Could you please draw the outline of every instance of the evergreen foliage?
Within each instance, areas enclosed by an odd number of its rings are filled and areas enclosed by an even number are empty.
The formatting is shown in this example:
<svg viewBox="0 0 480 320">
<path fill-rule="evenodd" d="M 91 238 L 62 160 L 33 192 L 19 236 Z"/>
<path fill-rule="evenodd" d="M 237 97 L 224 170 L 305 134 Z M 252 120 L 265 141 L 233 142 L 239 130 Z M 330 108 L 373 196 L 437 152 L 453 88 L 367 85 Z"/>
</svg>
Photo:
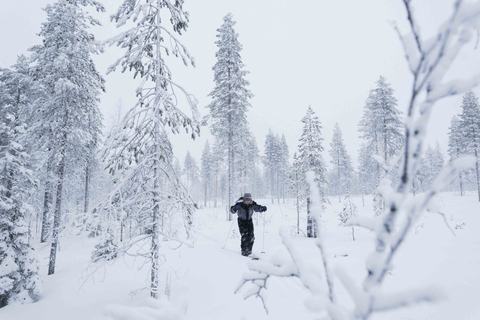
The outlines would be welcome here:
<svg viewBox="0 0 480 320">
<path fill-rule="evenodd" d="M 325 191 L 327 186 L 326 177 L 326 167 L 322 156 L 323 148 L 322 144 L 323 138 L 321 134 L 322 127 L 320 122 L 314 111 L 309 107 L 306 114 L 302 120 L 303 126 L 302 134 L 299 141 L 300 141 L 298 148 L 298 172 L 304 177 L 307 171 L 312 171 L 314 174 L 314 180 L 318 187 L 323 208 L 326 201 Z M 307 235 L 310 237 L 315 237 L 315 229 L 313 217 L 310 216 L 309 207 L 309 198 L 307 195 Z M 308 195 L 308 186 L 304 182 L 303 187 L 302 194 Z"/>
<path fill-rule="evenodd" d="M 39 293 L 39 279 L 37 262 L 29 242 L 28 228 L 25 220 L 26 216 L 34 216 L 33 208 L 27 201 L 36 182 L 33 178 L 33 174 L 29 164 L 29 157 L 22 144 L 25 140 L 26 124 L 22 118 L 26 114 L 29 107 L 28 87 L 32 80 L 19 69 L 20 64 L 16 64 L 15 70 L 0 69 L 0 308 L 15 302 L 25 303 L 37 301 Z"/>
<path fill-rule="evenodd" d="M 151 1 L 145 0 L 125 0 L 112 18 L 120 28 L 129 20 L 133 21 L 135 26 L 108 41 L 124 49 L 124 55 L 110 67 L 110 72 L 120 65 L 123 71 L 132 70 L 135 77 L 140 76 L 143 80 L 137 91 L 138 103 L 127 112 L 122 121 L 122 125 L 109 136 L 104 158 L 111 173 L 120 176 L 116 188 L 96 209 L 98 212 L 106 211 L 112 223 L 126 216 L 135 221 L 135 234 L 147 235 L 151 244 L 148 257 L 151 264 L 150 293 L 153 298 L 158 298 L 160 269 L 159 253 L 161 236 L 167 239 L 180 237 L 180 226 L 184 225 L 185 237 L 191 237 L 195 205 L 187 190 L 179 180 L 179 170 L 175 168 L 173 153 L 167 130 L 178 133 L 182 127 L 194 139 L 200 133 L 195 99 L 172 79 L 172 74 L 164 58 L 170 54 L 181 59 L 186 64 L 195 62 L 187 50 L 173 34 L 180 34 L 187 29 L 188 21 L 188 13 L 183 10 L 183 1 L 172 2 L 164 0 Z M 173 31 L 168 29 L 169 23 L 163 23 L 161 18 L 164 14 L 170 16 L 169 22 Z M 183 101 L 190 110 L 190 115 L 180 108 Z"/>
<path fill-rule="evenodd" d="M 359 216 L 358 215 L 358 211 L 356 207 L 351 198 L 349 190 L 346 190 L 346 194 L 344 200 L 343 206 L 343 210 L 339 213 L 340 226 L 346 226 L 348 221 L 353 217 Z M 354 228 L 353 226 L 352 228 L 352 237 L 353 241 L 355 241 Z"/>
<path fill-rule="evenodd" d="M 330 144 L 331 148 L 329 152 L 332 158 L 331 163 L 333 165 L 332 174 L 332 178 L 329 182 L 331 189 L 335 190 L 335 194 L 339 196 L 339 201 L 341 201 L 340 196 L 348 190 L 350 190 L 353 177 L 353 169 L 350 156 L 347 154 L 346 147 L 343 140 L 342 133 L 338 124 L 336 123 L 333 134 L 332 141 Z"/>
<path fill-rule="evenodd" d="M 238 35 L 234 29 L 236 23 L 233 19 L 232 14 L 227 14 L 222 25 L 217 31 L 217 40 L 215 43 L 218 48 L 216 55 L 217 61 L 213 67 L 215 87 L 209 95 L 213 99 L 208 107 L 210 112 L 209 116 L 211 132 L 215 136 L 220 146 L 227 152 L 228 180 L 228 203 L 233 203 L 234 183 L 236 174 L 235 167 L 235 157 L 249 139 L 249 135 L 248 124 L 246 115 L 248 107 L 250 107 L 249 99 L 253 97 L 252 93 L 246 87 L 250 84 L 245 78 L 248 73 L 244 68 L 240 53 L 243 47 L 238 40 Z M 227 216 L 231 219 L 230 215 Z"/>
<path fill-rule="evenodd" d="M 101 127 L 101 114 L 98 108 L 100 90 L 104 90 L 104 80 L 96 70 L 91 55 L 99 52 L 100 48 L 92 34 L 87 31 L 90 25 L 99 25 L 98 21 L 94 19 L 84 10 L 83 6 L 92 6 L 101 11 L 105 10 L 97 1 L 89 0 L 60 0 L 55 3 L 46 7 L 47 21 L 43 24 L 39 35 L 43 38 L 43 44 L 32 48 L 35 65 L 34 70 L 35 79 L 40 83 L 45 93 L 35 110 L 32 130 L 39 138 L 36 145 L 49 153 L 44 157 L 51 162 L 52 170 L 55 174 L 57 181 L 54 187 L 56 193 L 52 243 L 50 256 L 49 275 L 54 273 L 61 217 L 63 212 L 62 205 L 64 194 L 65 175 L 85 163 L 85 155 L 91 155 L 92 146 L 97 143 Z"/>
<path fill-rule="evenodd" d="M 479 167 L 480 145 L 480 107 L 478 98 L 473 91 L 469 91 L 464 94 L 462 102 L 462 112 L 460 116 L 460 124 L 459 124 L 463 138 L 462 146 L 464 149 L 465 154 L 475 155 L 476 160 L 475 170 L 476 176 L 476 182 L 479 201 L 480 201 L 480 171 Z"/>
<path fill-rule="evenodd" d="M 451 120 L 448 137 L 448 147 L 449 163 L 450 163 L 465 153 L 464 148 L 463 143 L 464 145 L 463 137 L 460 124 L 460 120 L 458 116 L 454 116 Z M 463 196 L 464 194 L 464 178 L 465 172 L 460 171 L 459 173 L 458 180 L 460 195 Z"/>
<path fill-rule="evenodd" d="M 397 101 L 393 94 L 393 90 L 390 85 L 382 75 L 376 83 L 376 88 L 370 91 L 369 97 L 366 101 L 362 118 L 359 124 L 360 137 L 363 141 L 360 152 L 359 170 L 362 174 L 363 179 L 364 192 L 368 193 L 373 191 L 374 187 L 384 175 L 384 170 L 381 170 L 381 166 L 377 159 L 382 159 L 384 164 L 388 165 L 393 156 L 399 153 L 403 147 L 405 138 L 404 131 L 404 126 L 400 118 L 401 115 L 397 108 Z M 373 156 L 377 157 L 376 160 Z"/>
</svg>

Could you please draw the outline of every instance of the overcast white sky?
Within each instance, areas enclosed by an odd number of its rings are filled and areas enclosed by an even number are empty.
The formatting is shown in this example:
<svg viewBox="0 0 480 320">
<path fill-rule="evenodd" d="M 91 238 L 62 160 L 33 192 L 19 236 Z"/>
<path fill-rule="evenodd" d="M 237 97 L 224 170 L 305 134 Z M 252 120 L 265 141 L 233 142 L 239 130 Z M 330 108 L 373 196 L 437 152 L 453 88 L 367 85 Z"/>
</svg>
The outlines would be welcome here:
<svg viewBox="0 0 480 320">
<path fill-rule="evenodd" d="M 394 20 L 401 29 L 407 31 L 405 11 L 400 0 L 339 0 L 335 1 L 315 0 L 185 0 L 185 8 L 190 14 L 190 24 L 187 32 L 181 37 L 196 61 L 197 66 L 186 68 L 173 60 L 174 79 L 197 97 L 201 114 L 207 114 L 208 94 L 213 88 L 213 66 L 215 62 L 215 37 L 225 15 L 230 11 L 237 22 L 236 29 L 244 49 L 242 55 L 254 97 L 251 101 L 253 107 L 248 114 L 250 125 L 256 136 L 259 149 L 263 152 L 264 138 L 270 128 L 276 133 L 285 134 L 292 155 L 296 151 L 302 125 L 300 121 L 310 104 L 323 124 L 325 159 L 329 163 L 328 150 L 334 126 L 338 121 L 349 152 L 355 160 L 360 142 L 357 130 L 366 98 L 381 74 L 392 84 L 401 111 L 405 111 L 411 86 L 411 79 L 400 43 L 391 25 Z M 4 1 L 0 15 L 0 67 L 11 67 L 19 54 L 25 54 L 28 48 L 41 42 L 37 35 L 46 17 L 42 9 L 52 0 L 22 0 L 18 1 Z M 135 83 L 130 80 L 132 75 L 118 72 L 106 76 L 107 92 L 102 97 L 101 107 L 107 121 L 113 112 L 113 106 L 121 100 L 125 109 L 135 103 Z M 433 144 L 438 140 L 446 155 L 448 126 L 453 115 L 460 113 L 461 96 L 447 98 L 437 104 L 432 115 L 427 142 Z M 448 14 L 453 2 L 449 0 L 413 0 L 423 37 L 430 36 Z M 193 143 L 185 133 L 173 138 L 175 152 L 182 163 L 187 149 L 199 160 L 206 139 L 212 140 L 208 128 L 203 128 L 200 139 Z M 462 53 L 451 77 L 468 75 L 480 69 L 480 50 L 474 50 L 473 44 Z M 103 0 L 107 13 L 100 16 L 104 26 L 92 30 L 101 41 L 118 33 L 108 18 L 123 0 Z M 95 58 L 100 72 L 105 73 L 108 66 L 120 55 L 116 49 L 107 49 L 104 54 Z"/>
</svg>

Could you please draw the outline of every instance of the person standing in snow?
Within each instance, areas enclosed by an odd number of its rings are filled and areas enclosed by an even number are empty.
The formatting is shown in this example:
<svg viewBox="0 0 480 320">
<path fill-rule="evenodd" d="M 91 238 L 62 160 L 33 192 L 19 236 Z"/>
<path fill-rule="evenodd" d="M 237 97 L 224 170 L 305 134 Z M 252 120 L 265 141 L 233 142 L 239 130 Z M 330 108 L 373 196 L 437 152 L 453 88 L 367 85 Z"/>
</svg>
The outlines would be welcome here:
<svg viewBox="0 0 480 320">
<path fill-rule="evenodd" d="M 253 201 L 250 193 L 245 193 L 243 197 L 241 197 L 236 201 L 235 205 L 231 206 L 230 210 L 232 214 L 237 213 L 238 219 L 237 219 L 240 232 L 241 236 L 241 253 L 243 256 L 247 256 L 251 254 L 254 241 L 254 228 L 252 218 L 254 212 L 263 212 L 267 211 L 267 207 L 259 205 L 254 201 Z"/>
</svg>

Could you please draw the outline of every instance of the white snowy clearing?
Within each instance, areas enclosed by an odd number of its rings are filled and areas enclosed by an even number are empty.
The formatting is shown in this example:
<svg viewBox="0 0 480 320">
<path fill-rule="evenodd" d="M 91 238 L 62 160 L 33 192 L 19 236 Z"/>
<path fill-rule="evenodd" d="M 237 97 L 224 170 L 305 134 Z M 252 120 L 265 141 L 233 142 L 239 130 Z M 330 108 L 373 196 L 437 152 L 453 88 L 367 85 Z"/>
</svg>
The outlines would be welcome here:
<svg viewBox="0 0 480 320">
<path fill-rule="evenodd" d="M 231 225 L 226 219 L 222 208 L 205 208 L 196 211 L 196 241 L 193 249 L 184 245 L 177 249 L 178 244 L 172 241 L 162 242 L 162 250 L 167 262 L 161 266 L 161 287 L 171 279 L 170 301 L 164 296 L 158 300 L 151 299 L 149 290 L 140 290 L 149 284 L 149 266 L 143 265 L 142 258 L 125 256 L 95 271 L 89 264 L 91 252 L 98 240 L 81 235 L 63 235 L 60 240 L 56 274 L 46 277 L 50 245 L 38 246 L 36 238 L 32 240 L 40 260 L 43 283 L 43 296 L 37 303 L 22 305 L 8 305 L 0 310 L 0 320 L 56 319 L 81 320 L 128 320 L 271 319 L 319 319 L 304 306 L 309 294 L 297 278 L 269 278 L 266 304 L 270 312 L 267 316 L 260 299 L 251 298 L 244 300 L 243 295 L 248 289 L 248 283 L 236 295 L 234 292 L 251 260 L 240 255 L 240 240 L 236 222 L 225 249 L 222 248 Z M 480 205 L 474 192 L 462 197 L 455 193 L 442 193 L 434 199 L 438 210 L 445 215 L 426 212 L 408 237 L 396 258 L 383 287 L 384 292 L 411 292 L 418 288 L 433 287 L 445 297 L 437 303 L 416 305 L 405 309 L 372 315 L 372 319 L 480 319 L 480 231 Z M 326 249 L 332 269 L 342 266 L 359 284 L 366 277 L 365 258 L 373 249 L 373 232 L 355 228 L 356 241 L 352 241 L 351 227 L 340 227 L 338 217 L 343 204 L 332 196 L 323 216 L 324 224 L 322 230 Z M 263 244 L 263 224 L 262 215 L 255 217 L 256 240 L 253 252 L 264 259 L 286 259 L 288 256 L 280 240 L 279 229 L 284 226 L 295 237 L 296 213 L 293 201 L 281 202 L 262 199 L 256 202 L 269 207 L 265 215 L 265 240 Z M 319 265 L 321 261 L 314 247 L 309 244 L 312 240 L 297 236 L 295 240 L 302 252 L 307 252 L 311 263 Z M 371 198 L 366 196 L 364 208 L 361 197 L 352 197 L 361 216 L 372 216 Z M 336 279 L 334 284 L 342 300 L 341 283 Z M 306 219 L 304 211 L 299 224 L 305 230 Z M 346 306 L 352 302 L 344 300 Z"/>
</svg>

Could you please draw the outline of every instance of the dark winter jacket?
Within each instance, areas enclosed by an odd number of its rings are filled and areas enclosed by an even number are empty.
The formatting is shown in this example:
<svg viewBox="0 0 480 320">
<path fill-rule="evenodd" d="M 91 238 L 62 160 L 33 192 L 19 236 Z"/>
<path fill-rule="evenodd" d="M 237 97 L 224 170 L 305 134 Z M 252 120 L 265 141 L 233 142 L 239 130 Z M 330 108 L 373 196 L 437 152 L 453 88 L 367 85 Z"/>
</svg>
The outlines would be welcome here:
<svg viewBox="0 0 480 320">
<path fill-rule="evenodd" d="M 235 205 L 231 207 L 231 213 L 237 213 L 238 219 L 243 220 L 248 220 L 252 219 L 253 213 L 254 212 L 261 212 L 266 211 L 266 207 L 259 205 L 254 201 L 253 201 L 248 205 L 243 202 L 243 197 L 242 197 L 236 201 Z"/>
</svg>

